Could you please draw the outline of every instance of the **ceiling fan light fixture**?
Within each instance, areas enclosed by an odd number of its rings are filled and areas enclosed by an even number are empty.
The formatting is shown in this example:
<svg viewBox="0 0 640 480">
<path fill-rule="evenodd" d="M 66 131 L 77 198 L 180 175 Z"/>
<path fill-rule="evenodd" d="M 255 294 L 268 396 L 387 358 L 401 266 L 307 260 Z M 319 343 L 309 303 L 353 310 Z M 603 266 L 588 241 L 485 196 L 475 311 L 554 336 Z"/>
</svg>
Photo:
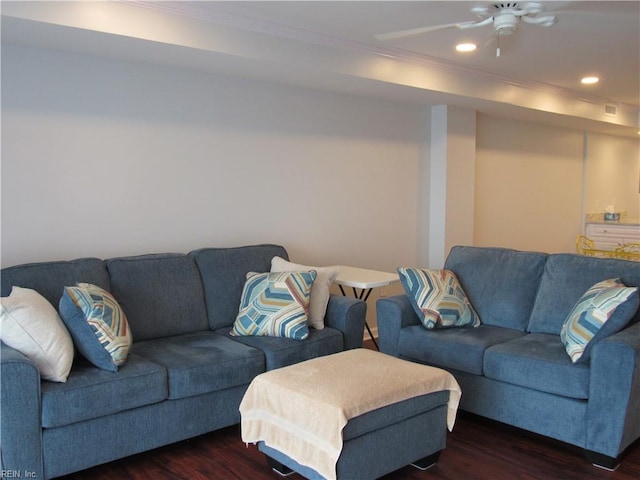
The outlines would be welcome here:
<svg viewBox="0 0 640 480">
<path fill-rule="evenodd" d="M 503 13 L 493 17 L 493 22 L 496 33 L 500 36 L 504 36 L 511 35 L 516 29 L 518 25 L 519 19 L 516 15 L 509 13 Z"/>
<path fill-rule="evenodd" d="M 461 43 L 456 45 L 455 49 L 459 52 L 466 53 L 475 51 L 477 49 L 477 45 L 473 43 Z"/>
</svg>

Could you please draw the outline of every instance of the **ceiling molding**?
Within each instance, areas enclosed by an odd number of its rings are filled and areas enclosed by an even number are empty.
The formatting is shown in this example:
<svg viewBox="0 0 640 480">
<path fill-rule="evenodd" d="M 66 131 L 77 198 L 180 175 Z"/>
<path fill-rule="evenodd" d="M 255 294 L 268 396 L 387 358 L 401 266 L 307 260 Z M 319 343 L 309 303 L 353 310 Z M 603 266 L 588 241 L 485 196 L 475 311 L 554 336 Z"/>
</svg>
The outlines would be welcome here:
<svg viewBox="0 0 640 480">
<path fill-rule="evenodd" d="M 532 81 L 526 79 L 509 77 L 466 67 L 460 64 L 444 61 L 435 57 L 403 49 L 380 45 L 375 47 L 371 44 L 329 35 L 254 17 L 227 12 L 222 8 L 210 8 L 202 9 L 197 7 L 197 2 L 192 2 L 188 9 L 177 2 L 170 3 L 151 0 L 115 0 L 116 2 L 149 9 L 168 14 L 181 16 L 226 26 L 232 28 L 279 37 L 322 47 L 328 47 L 356 53 L 367 54 L 424 67 L 434 70 L 440 70 L 458 74 L 478 76 L 488 80 L 531 90 L 538 91 L 592 104 L 601 105 L 614 103 L 620 108 L 636 110 L 634 106 L 612 101 L 607 98 L 595 96 L 576 95 L 575 91 L 546 83 Z"/>
<path fill-rule="evenodd" d="M 207 2 L 206 16 L 191 10 L 198 2 L 189 2 L 189 9 L 181 8 L 179 2 L 155 2 L 147 0 L 118 0 L 105 2 L 2 2 L 2 40 L 13 45 L 54 49 L 115 59 L 252 78 L 295 86 L 359 94 L 426 105 L 448 104 L 462 106 L 486 113 L 494 112 L 519 118 L 534 118 L 538 121 L 588 130 L 613 131 L 625 136 L 638 133 L 639 108 L 618 103 L 616 118 L 604 116 L 604 105 L 611 102 L 601 98 L 578 96 L 574 91 L 543 83 L 528 81 L 480 71 L 411 51 L 323 34 L 217 10 L 214 2 Z"/>
</svg>

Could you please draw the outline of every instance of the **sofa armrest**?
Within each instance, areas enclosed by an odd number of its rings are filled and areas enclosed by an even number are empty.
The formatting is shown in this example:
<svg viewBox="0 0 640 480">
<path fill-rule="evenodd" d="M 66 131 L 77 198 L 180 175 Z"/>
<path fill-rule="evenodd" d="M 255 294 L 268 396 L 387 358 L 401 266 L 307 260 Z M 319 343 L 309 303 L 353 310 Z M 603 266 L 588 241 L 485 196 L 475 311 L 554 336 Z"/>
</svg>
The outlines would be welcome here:
<svg viewBox="0 0 640 480">
<path fill-rule="evenodd" d="M 399 356 L 399 337 L 401 329 L 408 326 L 421 324 L 406 295 L 398 295 L 384 298 L 378 299 L 376 303 L 377 320 L 380 351 L 395 356 Z"/>
<path fill-rule="evenodd" d="M 587 409 L 587 421 L 586 450 L 616 458 L 630 444 L 640 436 L 640 323 L 637 323 L 597 343 L 593 348 L 591 354 L 589 397 Z"/>
<path fill-rule="evenodd" d="M 362 347 L 366 314 L 366 302 L 354 298 L 331 294 L 325 316 L 325 325 L 339 330 L 343 333 L 345 350 Z"/>
<path fill-rule="evenodd" d="M 33 478 L 44 478 L 42 451 L 41 405 L 40 374 L 35 365 L 26 357 L 16 350 L 0 342 L 0 402 L 2 406 L 0 410 L 0 455 L 3 471 L 21 472 L 22 476 L 29 475 Z"/>
</svg>

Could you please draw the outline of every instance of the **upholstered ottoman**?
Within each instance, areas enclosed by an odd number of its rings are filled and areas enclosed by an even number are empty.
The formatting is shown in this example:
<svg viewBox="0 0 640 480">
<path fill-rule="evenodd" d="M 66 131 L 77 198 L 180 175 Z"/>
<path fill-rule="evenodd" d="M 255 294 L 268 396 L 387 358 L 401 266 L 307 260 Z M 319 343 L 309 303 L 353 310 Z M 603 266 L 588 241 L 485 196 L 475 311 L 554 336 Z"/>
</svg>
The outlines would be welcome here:
<svg viewBox="0 0 640 480">
<path fill-rule="evenodd" d="M 271 465 L 283 475 L 293 470 L 309 479 L 338 478 L 351 480 L 376 478 L 410 464 L 426 469 L 435 463 L 445 446 L 447 428 L 452 429 L 461 392 L 454 376 L 443 370 L 406 361 L 370 350 L 356 349 L 314 359 L 261 374 L 254 378 L 240 405 L 242 438 L 245 443 L 257 443 L 259 450 L 266 454 Z"/>
</svg>

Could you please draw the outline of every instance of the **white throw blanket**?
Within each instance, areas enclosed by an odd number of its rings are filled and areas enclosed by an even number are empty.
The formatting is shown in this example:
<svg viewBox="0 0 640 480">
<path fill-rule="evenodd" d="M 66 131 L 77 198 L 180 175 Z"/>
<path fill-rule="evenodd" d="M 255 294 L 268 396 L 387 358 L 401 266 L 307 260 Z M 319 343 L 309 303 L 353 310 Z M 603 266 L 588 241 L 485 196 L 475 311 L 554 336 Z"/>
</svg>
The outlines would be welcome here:
<svg viewBox="0 0 640 480">
<path fill-rule="evenodd" d="M 364 349 L 356 349 L 314 359 L 261 374 L 254 378 L 240 405 L 242 434 L 242 440 L 247 443 L 264 441 L 266 445 L 283 453 L 302 465 L 312 468 L 325 478 L 336 478 L 336 465 L 342 449 L 342 430 L 349 420 L 367 412 L 417 396 L 449 389 L 447 424 L 450 431 L 453 427 L 461 392 L 459 385 L 451 374 L 443 370 L 402 360 L 382 353 Z"/>
</svg>

